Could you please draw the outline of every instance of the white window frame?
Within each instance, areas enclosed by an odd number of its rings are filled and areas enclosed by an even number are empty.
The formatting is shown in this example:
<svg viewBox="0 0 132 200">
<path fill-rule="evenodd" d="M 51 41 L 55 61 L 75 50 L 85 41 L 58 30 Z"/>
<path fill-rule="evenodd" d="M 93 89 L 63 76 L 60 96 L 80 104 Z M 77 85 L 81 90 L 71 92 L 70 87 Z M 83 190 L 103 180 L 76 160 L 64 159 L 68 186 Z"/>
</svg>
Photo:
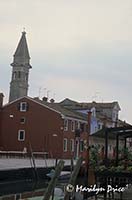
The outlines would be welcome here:
<svg viewBox="0 0 132 200">
<path fill-rule="evenodd" d="M 24 141 L 25 139 L 25 130 L 19 130 L 18 133 L 18 141 Z M 20 132 L 23 132 L 23 139 L 20 139 Z"/>
<path fill-rule="evenodd" d="M 66 138 L 64 138 L 63 143 L 63 151 L 66 152 L 67 152 L 68 139 Z"/>
<path fill-rule="evenodd" d="M 70 139 L 70 151 L 73 152 L 74 152 L 74 147 L 75 143 L 74 145 L 74 139 Z"/>
<path fill-rule="evenodd" d="M 81 122 L 77 121 L 77 129 L 80 129 L 80 123 Z"/>
<path fill-rule="evenodd" d="M 68 119 L 64 119 L 64 131 L 68 131 Z"/>
<path fill-rule="evenodd" d="M 22 112 L 26 112 L 27 110 L 27 102 L 20 102 L 20 111 Z M 23 109 L 23 104 L 25 104 L 25 109 Z"/>
<path fill-rule="evenodd" d="M 71 131 L 74 132 L 75 130 L 75 121 L 72 120 L 71 123 Z"/>
<path fill-rule="evenodd" d="M 82 139 L 80 140 L 80 152 L 83 152 L 84 151 L 84 140 Z M 81 146 L 81 143 L 83 146 Z M 81 147 L 83 147 L 83 149 Z"/>
</svg>

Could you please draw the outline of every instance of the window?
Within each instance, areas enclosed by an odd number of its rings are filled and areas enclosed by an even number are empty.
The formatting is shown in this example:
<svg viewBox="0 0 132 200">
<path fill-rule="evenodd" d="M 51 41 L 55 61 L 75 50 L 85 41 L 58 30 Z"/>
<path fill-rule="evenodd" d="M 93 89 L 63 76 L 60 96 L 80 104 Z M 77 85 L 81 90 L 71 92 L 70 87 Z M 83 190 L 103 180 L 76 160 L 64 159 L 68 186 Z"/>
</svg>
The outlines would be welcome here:
<svg viewBox="0 0 132 200">
<path fill-rule="evenodd" d="M 92 116 L 95 117 L 96 117 L 96 109 L 94 107 L 90 110 L 92 111 Z"/>
<path fill-rule="evenodd" d="M 83 123 L 81 123 L 80 126 L 81 131 L 84 132 L 85 130 L 85 124 Z"/>
<path fill-rule="evenodd" d="M 94 128 L 95 133 L 98 129 L 98 127 L 96 125 Z"/>
<path fill-rule="evenodd" d="M 75 121 L 71 121 L 71 131 L 74 132 L 75 130 Z"/>
<path fill-rule="evenodd" d="M 24 141 L 25 139 L 25 130 L 19 130 L 18 133 L 18 141 Z"/>
<path fill-rule="evenodd" d="M 80 122 L 78 121 L 76 121 L 76 129 L 80 129 Z"/>
<path fill-rule="evenodd" d="M 80 152 L 83 152 L 84 150 L 84 141 L 82 140 L 80 140 Z"/>
<path fill-rule="evenodd" d="M 28 73 L 26 73 L 25 76 L 25 81 L 28 81 Z"/>
<path fill-rule="evenodd" d="M 64 131 L 67 131 L 68 129 L 68 120 L 66 119 L 64 119 Z"/>
<path fill-rule="evenodd" d="M 17 79 L 16 78 L 17 73 L 15 72 L 13 72 L 13 80 Z"/>
<path fill-rule="evenodd" d="M 71 139 L 70 142 L 70 151 L 73 152 L 74 152 L 74 139 Z"/>
<path fill-rule="evenodd" d="M 22 72 L 18 71 L 18 76 L 19 80 L 21 77 L 21 73 Z"/>
<path fill-rule="evenodd" d="M 23 117 L 20 119 L 20 123 L 23 124 L 25 123 L 26 119 L 27 118 Z"/>
<path fill-rule="evenodd" d="M 27 111 L 27 102 L 21 102 L 20 105 L 20 111 L 24 112 Z"/>
<path fill-rule="evenodd" d="M 102 129 L 102 124 L 100 123 L 99 122 L 98 127 L 99 130 Z"/>
<path fill-rule="evenodd" d="M 67 150 L 67 138 L 64 138 L 63 145 L 63 151 L 66 152 Z"/>
</svg>

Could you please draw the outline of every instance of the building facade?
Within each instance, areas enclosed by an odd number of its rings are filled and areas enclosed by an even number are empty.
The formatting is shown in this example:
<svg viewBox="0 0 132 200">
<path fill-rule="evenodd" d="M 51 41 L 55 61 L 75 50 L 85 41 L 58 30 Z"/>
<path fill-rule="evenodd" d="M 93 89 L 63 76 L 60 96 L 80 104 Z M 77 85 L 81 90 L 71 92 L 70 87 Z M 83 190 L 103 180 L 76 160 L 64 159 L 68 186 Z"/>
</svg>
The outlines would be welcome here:
<svg viewBox="0 0 132 200">
<path fill-rule="evenodd" d="M 82 117 L 77 115 L 74 113 L 55 105 L 45 102 L 41 101 L 37 101 L 34 99 L 27 97 L 22 97 L 18 99 L 9 103 L 1 108 L 0 117 L 1 121 L 0 122 L 0 151 L 17 152 L 28 152 L 32 151 L 38 153 L 42 153 L 46 154 L 50 158 L 70 158 L 77 157 L 83 153 L 83 140 L 86 140 L 88 135 L 87 130 L 87 120 Z"/>
</svg>

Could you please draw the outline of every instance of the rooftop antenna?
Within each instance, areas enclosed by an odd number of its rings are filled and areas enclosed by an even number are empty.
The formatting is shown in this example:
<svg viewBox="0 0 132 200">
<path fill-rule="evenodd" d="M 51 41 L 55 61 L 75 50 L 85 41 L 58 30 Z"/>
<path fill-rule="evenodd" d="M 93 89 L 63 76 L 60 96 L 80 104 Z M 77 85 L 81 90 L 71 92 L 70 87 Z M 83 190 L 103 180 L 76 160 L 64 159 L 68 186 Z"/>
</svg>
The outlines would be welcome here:
<svg viewBox="0 0 132 200">
<path fill-rule="evenodd" d="M 49 100 L 49 95 L 50 91 L 49 89 L 47 92 L 47 97 Z"/>
<path fill-rule="evenodd" d="M 94 96 L 92 96 L 92 101 L 95 101 L 96 102 L 98 97 L 100 93 L 101 92 L 95 92 Z"/>
<path fill-rule="evenodd" d="M 56 93 L 53 93 L 53 99 L 55 99 L 56 95 Z"/>
<path fill-rule="evenodd" d="M 46 92 L 47 88 L 45 88 L 43 89 L 44 93 L 44 96 L 46 96 Z"/>
<path fill-rule="evenodd" d="M 41 89 L 43 88 L 39 87 L 39 97 L 38 95 L 39 99 L 41 94 Z"/>
</svg>

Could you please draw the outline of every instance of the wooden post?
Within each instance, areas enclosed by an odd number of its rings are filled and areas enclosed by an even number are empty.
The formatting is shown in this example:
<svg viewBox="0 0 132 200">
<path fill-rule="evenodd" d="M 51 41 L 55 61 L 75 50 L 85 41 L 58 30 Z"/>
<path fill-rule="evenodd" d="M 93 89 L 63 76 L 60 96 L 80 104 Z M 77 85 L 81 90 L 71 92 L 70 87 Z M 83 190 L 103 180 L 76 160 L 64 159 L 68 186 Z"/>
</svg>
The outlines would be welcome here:
<svg viewBox="0 0 132 200">
<path fill-rule="evenodd" d="M 127 159 L 127 154 L 126 156 L 127 146 L 127 138 L 125 136 L 124 141 L 124 155 L 123 156 L 126 161 Z"/>
<path fill-rule="evenodd" d="M 88 172 L 89 164 L 89 137 L 91 130 L 91 117 L 92 113 L 90 110 L 88 113 L 88 120 L 87 118 L 88 124 L 87 137 L 87 143 L 86 156 L 85 160 L 86 162 L 86 169 Z"/>
<path fill-rule="evenodd" d="M 35 162 L 35 160 L 32 149 L 31 143 L 29 141 L 29 145 L 31 157 L 31 168 L 33 163 L 33 167 L 36 180 L 38 180 L 39 179 L 37 170 Z"/>
<path fill-rule="evenodd" d="M 116 166 L 118 166 L 118 157 L 119 157 L 118 155 L 119 151 L 118 153 L 119 145 L 119 137 L 117 133 L 116 138 Z"/>
<path fill-rule="evenodd" d="M 124 144 L 124 149 L 128 148 L 127 147 L 126 142 L 127 142 L 127 138 L 125 137 L 124 141 L 125 139 Z"/>
<path fill-rule="evenodd" d="M 45 192 L 45 194 L 43 200 L 49 200 L 51 195 L 53 194 L 53 191 L 56 185 L 57 181 L 58 178 L 64 166 L 64 161 L 62 160 L 61 159 L 55 169 L 55 172 L 53 177 L 49 183 L 49 184 Z"/>
<path fill-rule="evenodd" d="M 91 118 L 92 112 L 90 111 L 88 111 L 87 121 L 88 123 L 87 135 L 86 142 L 84 148 L 85 146 L 85 153 L 84 151 L 85 159 L 85 171 L 84 174 L 85 172 L 84 176 L 85 174 L 84 179 L 84 185 L 87 187 L 89 183 L 88 184 L 89 178 L 89 137 L 91 130 Z M 87 199 L 87 192 L 84 192 L 83 198 L 86 199 Z"/>
<path fill-rule="evenodd" d="M 56 157 L 55 162 L 55 168 L 57 165 L 58 159 Z"/>
<path fill-rule="evenodd" d="M 72 173 L 74 166 L 74 162 L 72 158 L 71 159 L 71 173 Z"/>
<path fill-rule="evenodd" d="M 105 130 L 105 166 L 108 167 L 108 132 L 109 131 Z"/>
<path fill-rule="evenodd" d="M 78 175 L 80 169 L 83 159 L 84 158 L 80 157 L 77 162 L 73 172 L 69 181 L 68 185 L 72 185 L 74 188 L 76 180 L 76 179 Z M 69 200 L 69 199 L 71 195 L 71 193 L 67 191 L 66 191 L 65 195 L 64 200 Z"/>
</svg>

